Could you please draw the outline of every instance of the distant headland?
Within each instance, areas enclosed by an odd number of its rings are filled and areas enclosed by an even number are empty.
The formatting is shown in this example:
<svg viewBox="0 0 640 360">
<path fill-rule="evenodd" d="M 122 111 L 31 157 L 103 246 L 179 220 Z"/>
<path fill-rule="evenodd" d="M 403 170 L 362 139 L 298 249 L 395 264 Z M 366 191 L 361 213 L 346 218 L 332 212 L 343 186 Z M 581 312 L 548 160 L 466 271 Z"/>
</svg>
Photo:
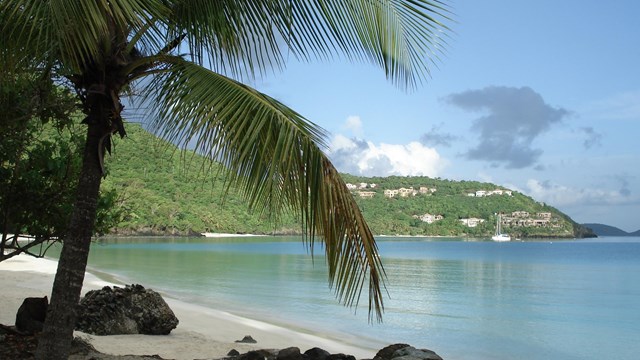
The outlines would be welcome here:
<svg viewBox="0 0 640 360">
<path fill-rule="evenodd" d="M 627 232 L 623 230 L 613 226 L 597 223 L 585 223 L 581 225 L 592 230 L 596 235 L 601 236 L 640 236 L 640 229 L 636 231 L 632 232 Z"/>
</svg>

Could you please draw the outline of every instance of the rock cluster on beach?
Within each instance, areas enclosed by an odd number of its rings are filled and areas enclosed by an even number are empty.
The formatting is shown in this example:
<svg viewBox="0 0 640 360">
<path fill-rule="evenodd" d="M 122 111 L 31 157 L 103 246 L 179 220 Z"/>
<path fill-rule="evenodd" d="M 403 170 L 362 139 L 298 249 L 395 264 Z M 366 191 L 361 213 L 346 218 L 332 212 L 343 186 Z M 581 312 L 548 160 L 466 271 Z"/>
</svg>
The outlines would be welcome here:
<svg viewBox="0 0 640 360">
<path fill-rule="evenodd" d="M 234 350 L 230 351 L 226 360 L 357 360 L 354 356 L 340 353 L 336 354 L 332 354 L 325 350 L 317 347 L 308 350 L 302 353 L 298 347 L 291 347 L 278 350 L 268 349 L 256 350 L 241 354 Z M 417 349 L 407 344 L 394 344 L 381 349 L 372 360 L 444 360 L 433 351 L 426 349 Z"/>
<path fill-rule="evenodd" d="M 79 304 L 78 313 L 77 330 L 97 335 L 134 334 L 167 335 L 178 325 L 178 320 L 171 309 L 158 293 L 139 285 L 128 285 L 123 288 L 114 286 L 88 292 Z M 0 359 L 32 360 L 37 344 L 37 340 L 48 302 L 46 297 L 25 298 L 16 317 L 16 326 L 7 326 L 0 324 Z M 198 358 L 194 360 L 356 360 L 355 356 L 342 353 L 331 353 L 316 346 L 302 353 L 299 347 L 289 347 L 281 349 L 264 349 L 247 351 L 246 344 L 258 343 L 250 334 L 239 340 L 235 341 L 246 353 L 241 353 L 234 349 L 228 352 L 226 357 Z M 99 352 L 91 343 L 91 338 L 75 338 L 73 344 L 69 360 L 139 360 L 148 359 L 165 360 L 160 355 L 112 355 Z M 382 349 L 370 360 L 443 360 L 435 352 L 425 349 L 418 349 L 407 344 L 393 344 Z"/>
<path fill-rule="evenodd" d="M 234 350 L 230 351 L 227 357 L 220 359 L 210 358 L 193 360 L 356 360 L 355 356 L 342 354 L 331 354 L 325 350 L 316 347 L 301 353 L 299 348 L 291 347 L 279 350 L 267 349 L 250 351 L 242 354 Z M 37 344 L 37 338 L 32 335 L 20 335 L 6 332 L 6 327 L 0 327 L 0 359 L 32 360 Z M 112 355 L 99 352 L 86 340 L 76 337 L 73 341 L 69 360 L 169 360 L 156 355 Z M 418 349 L 406 344 L 394 344 L 381 349 L 372 360 L 444 360 L 433 351 L 424 349 Z"/>
<path fill-rule="evenodd" d="M 98 335 L 139 334 L 158 335 L 167 335 L 177 326 L 179 321 L 160 294 L 150 289 L 146 289 L 140 285 L 128 285 L 123 288 L 114 286 L 113 288 L 106 286 L 101 289 L 88 292 L 80 302 L 78 309 L 78 318 L 75 329 L 88 333 Z"/>
<path fill-rule="evenodd" d="M 79 309 L 81 328 L 93 327 L 96 334 L 107 330 L 97 330 L 106 322 L 118 322 L 105 315 L 113 315 L 117 318 L 130 317 L 126 322 L 135 322 L 135 328 L 144 330 L 151 323 L 156 324 L 149 333 L 171 333 L 171 336 L 90 336 L 82 334 L 74 339 L 69 360 L 137 360 L 146 359 L 215 360 L 247 360 L 251 359 L 288 360 L 356 360 L 355 356 L 347 355 L 350 350 L 356 353 L 359 359 L 371 357 L 370 353 L 356 344 L 348 345 L 314 336 L 295 336 L 292 331 L 270 327 L 263 329 L 234 322 L 222 317 L 211 317 L 197 312 L 198 307 L 179 307 L 180 303 L 176 302 L 175 314 L 186 316 L 181 322 L 186 328 L 179 331 L 173 331 L 178 322 L 173 312 L 157 293 L 138 285 L 108 288 L 101 288 L 91 274 L 87 274 L 88 288 L 98 290 L 86 294 Z M 0 297 L 2 304 L 0 315 L 0 359 L 33 360 L 48 300 L 46 296 L 55 273 L 55 264 L 46 259 L 33 259 L 25 256 L 0 263 L 0 277 L 3 281 Z M 428 350 L 417 350 L 404 344 L 384 348 L 377 354 L 375 360 L 418 360 L 441 359 Z M 343 351 L 347 354 L 331 353 L 315 346 L 322 344 L 335 352 Z M 201 326 L 216 328 L 211 333 L 205 332 Z M 229 335 L 240 339 L 235 343 L 228 340 Z M 148 314 L 155 314 L 155 320 L 151 321 Z M 46 270 L 44 274 L 30 269 Z M 240 350 L 226 355 L 233 348 Z M 16 325 L 4 325 L 15 320 Z M 140 306 L 139 301 L 151 303 Z M 194 318 L 203 322 L 194 324 Z M 282 350 L 255 350 L 263 348 Z M 287 347 L 293 344 L 301 348 Z M 95 325 L 89 325 L 91 318 Z M 11 267 L 15 271 L 5 271 Z M 299 349 L 311 349 L 303 352 Z"/>
<path fill-rule="evenodd" d="M 376 355 L 373 360 L 444 360 L 432 350 L 424 349 L 417 349 L 414 347 L 407 344 L 393 344 L 381 349 Z"/>
</svg>

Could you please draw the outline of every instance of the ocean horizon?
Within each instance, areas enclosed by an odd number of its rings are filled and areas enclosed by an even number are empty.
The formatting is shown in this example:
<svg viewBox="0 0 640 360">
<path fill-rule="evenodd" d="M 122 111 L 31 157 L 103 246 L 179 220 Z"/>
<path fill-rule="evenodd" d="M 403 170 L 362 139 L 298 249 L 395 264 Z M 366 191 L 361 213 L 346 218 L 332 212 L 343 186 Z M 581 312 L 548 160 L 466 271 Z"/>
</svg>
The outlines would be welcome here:
<svg viewBox="0 0 640 360">
<path fill-rule="evenodd" d="M 89 262 L 90 270 L 105 279 L 125 284 L 137 283 L 186 302 L 229 312 L 234 314 L 344 341 L 364 348 L 379 349 L 391 343 L 407 343 L 416 347 L 434 350 L 445 359 L 595 359 L 635 359 L 640 351 L 637 337 L 640 332 L 640 283 L 635 276 L 640 270 L 640 237 L 602 238 L 578 240 L 532 240 L 503 243 L 459 238 L 377 237 L 381 257 L 387 274 L 383 323 L 368 323 L 366 289 L 357 309 L 340 305 L 328 285 L 322 248 L 315 249 L 313 258 L 298 237 L 267 237 L 230 238 L 126 238 L 104 239 L 92 244 Z"/>
</svg>

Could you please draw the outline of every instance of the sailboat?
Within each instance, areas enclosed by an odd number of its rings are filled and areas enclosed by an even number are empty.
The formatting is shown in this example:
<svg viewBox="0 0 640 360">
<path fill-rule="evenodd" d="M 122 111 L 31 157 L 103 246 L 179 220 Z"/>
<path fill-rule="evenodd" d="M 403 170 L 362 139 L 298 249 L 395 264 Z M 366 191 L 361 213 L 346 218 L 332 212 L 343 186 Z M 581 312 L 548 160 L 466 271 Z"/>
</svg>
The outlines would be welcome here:
<svg viewBox="0 0 640 360">
<path fill-rule="evenodd" d="M 511 237 L 507 234 L 503 234 L 501 231 L 501 214 L 497 214 L 497 218 L 496 231 L 495 235 L 492 236 L 492 240 L 501 242 L 506 241 L 510 241 Z"/>
</svg>

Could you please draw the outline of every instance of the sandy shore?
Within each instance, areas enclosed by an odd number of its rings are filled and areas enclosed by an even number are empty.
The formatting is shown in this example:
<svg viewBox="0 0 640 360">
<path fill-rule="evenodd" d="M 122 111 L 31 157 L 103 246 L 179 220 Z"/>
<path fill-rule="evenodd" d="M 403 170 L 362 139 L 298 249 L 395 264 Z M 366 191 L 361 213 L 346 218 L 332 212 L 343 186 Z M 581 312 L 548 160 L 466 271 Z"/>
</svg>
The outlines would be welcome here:
<svg viewBox="0 0 640 360">
<path fill-rule="evenodd" d="M 268 235 L 247 234 L 227 233 L 221 233 L 203 232 L 205 233 L 201 233 L 202 236 L 212 238 L 219 238 L 238 237 L 263 237 Z"/>
<path fill-rule="evenodd" d="M 357 358 L 372 358 L 377 349 L 368 349 L 355 346 L 315 334 L 309 334 L 246 318 L 222 311 L 182 302 L 164 295 L 165 299 L 180 321 L 178 327 L 166 336 L 134 335 L 99 336 L 77 332 L 76 335 L 84 337 L 100 352 L 116 355 L 158 355 L 164 358 L 190 360 L 195 359 L 224 357 L 232 348 L 242 353 L 254 349 L 280 349 L 292 346 L 299 347 L 302 352 L 314 347 L 320 347 L 332 353 L 343 353 L 353 355 Z M 14 325 L 16 312 L 25 297 L 35 297 L 50 296 L 57 262 L 46 259 L 38 259 L 21 255 L 0 263 L 0 323 L 7 325 Z M 84 281 L 83 294 L 89 290 L 98 289 L 106 285 L 114 285 L 103 281 L 91 273 L 87 273 Z M 234 341 L 241 339 L 246 335 L 251 335 L 258 344 L 239 344 Z"/>
</svg>

